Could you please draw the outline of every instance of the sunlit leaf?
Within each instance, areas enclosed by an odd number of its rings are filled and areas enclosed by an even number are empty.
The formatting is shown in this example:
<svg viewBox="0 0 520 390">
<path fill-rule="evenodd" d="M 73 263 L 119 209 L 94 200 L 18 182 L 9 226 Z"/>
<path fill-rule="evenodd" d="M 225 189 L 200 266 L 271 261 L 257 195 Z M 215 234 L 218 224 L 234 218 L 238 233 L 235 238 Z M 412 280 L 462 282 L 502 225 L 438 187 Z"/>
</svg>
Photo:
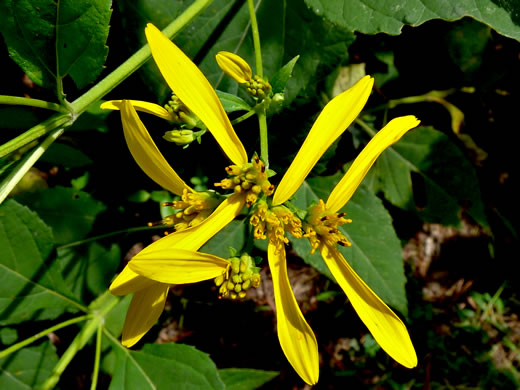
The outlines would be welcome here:
<svg viewBox="0 0 520 390">
<path fill-rule="evenodd" d="M 142 350 L 137 352 L 129 350 L 119 345 L 116 346 L 118 358 L 117 364 L 109 390 L 127 389 L 130 382 L 133 388 L 142 390 L 151 389 L 157 390 L 166 389 L 171 389 L 174 382 L 177 388 L 226 389 L 219 376 L 215 365 L 207 355 L 190 346 L 179 344 L 146 344 Z"/>
<path fill-rule="evenodd" d="M 108 25 L 111 13 L 111 0 L 62 0 L 58 2 L 50 0 L 7 0 L 0 3 L 0 30 L 4 36 L 10 55 L 35 83 L 47 87 L 56 86 L 59 79 L 69 75 L 80 89 L 95 80 L 103 68 L 108 51 L 105 44 L 108 33 Z"/>
<path fill-rule="evenodd" d="M 21 203 L 27 205 L 37 212 L 40 217 L 52 228 L 55 241 L 58 245 L 72 242 L 84 238 L 89 232 L 98 214 L 105 210 L 106 207 L 100 202 L 96 200 L 89 194 L 85 192 L 63 187 L 55 187 L 47 190 L 21 194 L 16 199 Z"/>
<path fill-rule="evenodd" d="M 0 389 L 19 390 L 36 389 L 49 377 L 58 361 L 58 357 L 55 348 L 48 341 L 36 346 L 28 347 L 18 351 L 15 353 L 4 358 L 0 359 Z"/>
<path fill-rule="evenodd" d="M 228 369 L 220 369 L 219 372 L 220 377 L 226 386 L 226 390 L 255 390 L 280 374 L 278 372 L 247 369 L 230 368 Z"/>
<path fill-rule="evenodd" d="M 58 266 L 53 258 L 53 240 L 50 228 L 44 224 L 37 214 L 12 200 L 8 200 L 0 206 L 0 325 L 13 324 L 30 320 L 54 319 L 65 311 L 77 311 L 80 306 L 74 298 L 62 277 Z"/>
<path fill-rule="evenodd" d="M 484 23 L 497 30 L 501 34 L 515 39 L 520 40 L 520 22 L 518 16 L 520 12 L 520 3 L 514 1 L 472 0 L 458 0 L 447 2 L 435 0 L 399 0 L 388 2 L 382 2 L 374 0 L 305 0 L 306 4 L 313 9 L 316 14 L 324 17 L 341 27 L 354 31 L 358 31 L 368 34 L 374 34 L 382 32 L 395 35 L 400 34 L 403 25 L 417 26 L 431 19 L 457 20 L 465 16 L 470 16 Z"/>
</svg>

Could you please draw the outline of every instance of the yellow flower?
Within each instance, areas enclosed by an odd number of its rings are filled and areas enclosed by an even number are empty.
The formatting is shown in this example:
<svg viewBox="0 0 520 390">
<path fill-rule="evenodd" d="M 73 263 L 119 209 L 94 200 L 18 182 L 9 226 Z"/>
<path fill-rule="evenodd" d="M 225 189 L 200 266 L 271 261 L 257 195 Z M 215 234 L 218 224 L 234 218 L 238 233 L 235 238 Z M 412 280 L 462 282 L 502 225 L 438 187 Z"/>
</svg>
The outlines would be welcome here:
<svg viewBox="0 0 520 390">
<path fill-rule="evenodd" d="M 155 27 L 149 23 L 145 31 L 154 59 L 166 81 L 174 93 L 191 112 L 196 115 L 213 135 L 227 156 L 235 165 L 240 166 L 247 164 L 247 155 L 230 122 L 215 92 L 205 77 L 189 58 Z M 170 284 L 194 282 L 213 278 L 221 274 L 226 265 L 214 259 L 201 258 L 197 261 L 183 263 L 182 259 L 186 259 L 186 251 L 196 251 L 206 242 L 239 214 L 245 203 L 246 195 L 242 193 L 235 193 L 221 203 L 212 214 L 202 221 L 195 218 L 198 224 L 188 224 L 184 230 L 177 231 L 148 246 L 132 259 L 137 262 L 143 259 L 153 265 L 152 259 L 171 262 L 173 268 L 177 264 L 181 264 L 183 272 L 172 278 Z M 199 203 L 203 197 L 199 196 L 179 177 L 160 152 L 137 114 L 136 110 L 143 111 L 172 121 L 171 113 L 161 106 L 151 103 L 128 100 L 117 100 L 103 103 L 102 108 L 120 110 L 125 139 L 134 159 L 147 175 L 164 188 L 182 197 L 182 202 L 186 203 L 185 214 L 195 212 Z M 156 322 L 163 310 L 169 285 L 139 275 L 127 265 L 110 286 L 110 290 L 116 295 L 134 294 L 126 317 L 122 338 L 123 345 L 129 347 L 135 344 Z"/>
<path fill-rule="evenodd" d="M 407 131 L 417 126 L 420 122 L 413 116 L 404 116 L 392 120 L 372 139 L 355 160 L 351 167 L 331 193 L 326 203 L 322 201 L 310 209 L 304 225 L 305 236 L 309 238 L 313 250 L 319 249 L 325 262 L 332 274 L 347 296 L 360 317 L 381 347 L 396 361 L 409 368 L 417 366 L 417 357 L 406 328 L 399 318 L 361 279 L 336 248 L 336 243 L 345 247 L 351 244 L 336 228 L 351 221 L 344 218 L 345 213 L 337 213 L 349 200 L 379 155 L 388 147 L 399 140 Z M 282 179 L 273 196 L 273 206 L 279 206 L 293 195 L 321 156 L 358 114 L 368 97 L 373 81 L 367 76 L 350 89 L 330 101 L 319 116 L 294 160 Z M 302 333 L 301 329 L 279 332 L 280 342 L 288 345 L 284 350 L 292 364 L 296 367 L 294 360 L 303 366 L 302 355 L 306 338 L 298 338 L 303 341 L 299 349 L 294 340 L 294 331 Z M 269 245 L 269 261 L 272 273 L 285 273 L 285 251 L 277 249 Z M 287 329 L 295 324 L 303 324 L 301 313 L 293 307 L 292 315 L 285 318 L 278 317 L 279 324 L 285 322 Z M 283 302 L 283 296 L 279 297 L 275 296 L 275 300 Z"/>
</svg>

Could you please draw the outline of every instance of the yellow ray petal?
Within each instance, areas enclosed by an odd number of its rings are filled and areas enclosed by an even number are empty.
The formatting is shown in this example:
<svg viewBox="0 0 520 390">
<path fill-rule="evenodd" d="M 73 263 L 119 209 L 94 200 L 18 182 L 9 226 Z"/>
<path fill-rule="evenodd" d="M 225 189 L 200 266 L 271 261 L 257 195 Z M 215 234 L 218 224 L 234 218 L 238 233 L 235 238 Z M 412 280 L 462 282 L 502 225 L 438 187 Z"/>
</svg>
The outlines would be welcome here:
<svg viewBox="0 0 520 390">
<path fill-rule="evenodd" d="M 130 261 L 128 266 L 137 273 L 145 277 L 159 282 L 173 284 L 179 284 L 194 283 L 214 278 L 223 274 L 230 266 L 230 262 L 219 257 L 212 255 L 189 250 L 173 248 L 166 249 L 154 250 L 150 251 L 136 259 L 135 258 Z"/>
<path fill-rule="evenodd" d="M 213 88 L 199 69 L 182 51 L 152 24 L 148 24 L 145 30 L 146 36 L 152 52 L 153 57 L 161 73 L 172 90 L 187 107 L 206 125 L 230 160 L 237 165 L 247 164 L 247 155 L 243 146 L 236 134 Z"/>
<path fill-rule="evenodd" d="M 216 60 L 220 68 L 229 76 L 239 83 L 244 84 L 252 78 L 252 71 L 248 63 L 239 56 L 233 53 L 225 51 L 219 51 L 216 56 Z"/>
<path fill-rule="evenodd" d="M 319 360 L 318 349 L 315 335 L 303 316 L 298 306 L 290 285 L 287 272 L 287 266 L 284 247 L 277 249 L 274 245 L 268 244 L 268 255 L 269 267 L 272 275 L 276 309 L 278 339 L 286 357 L 295 370 L 305 382 L 311 385 L 317 383 L 319 375 Z"/>
<path fill-rule="evenodd" d="M 281 204 L 290 198 L 298 189 L 316 163 L 329 147 L 348 127 L 358 115 L 366 103 L 370 94 L 373 84 L 373 79 L 369 76 L 365 76 L 351 88 L 331 100 L 324 108 L 315 122 L 298 153 L 283 177 L 275 192 L 273 199 L 273 205 L 277 205 Z"/>
<path fill-rule="evenodd" d="M 168 284 L 155 283 L 148 288 L 136 292 L 133 297 L 126 316 L 122 334 L 122 344 L 129 348 L 139 341 L 157 321 L 164 308 L 167 295 L 169 288 Z"/>
<path fill-rule="evenodd" d="M 184 189 L 192 190 L 177 174 L 168 163 L 158 149 L 130 102 L 125 100 L 121 105 L 121 116 L 125 138 L 128 146 L 133 157 L 144 172 L 157 183 L 164 188 L 178 195 L 182 195 Z"/>
<path fill-rule="evenodd" d="M 111 293 L 117 296 L 121 296 L 125 295 L 141 290 L 150 286 L 157 282 L 155 282 L 140 275 L 131 270 L 127 265 L 122 271 L 110 285 L 110 289 Z"/>
<path fill-rule="evenodd" d="M 168 111 L 163 107 L 159 105 L 153 103 L 142 101 L 132 100 L 128 100 L 132 105 L 136 111 L 139 111 L 154 115 L 163 119 L 170 121 L 174 120 L 173 119 Z M 102 103 L 100 107 L 101 109 L 114 110 L 120 110 L 123 102 L 123 100 L 113 100 L 111 101 L 107 101 Z"/>
<path fill-rule="evenodd" d="M 147 257 L 149 253 L 165 253 L 169 250 L 176 248 L 196 251 L 212 237 L 229 223 L 239 214 L 243 207 L 245 202 L 245 196 L 242 194 L 235 194 L 224 200 L 210 216 L 200 224 L 183 230 L 172 233 L 148 246 L 136 255 L 133 259 L 139 259 L 142 257 Z"/>
<path fill-rule="evenodd" d="M 336 248 L 321 244 L 320 249 L 323 258 L 327 266 L 336 280 L 347 296 L 352 305 L 363 322 L 367 327 L 378 344 L 394 359 L 405 367 L 411 368 L 417 366 L 417 356 L 406 327 L 396 314 L 374 293 L 356 273 Z"/>
<path fill-rule="evenodd" d="M 330 194 L 326 203 L 327 209 L 337 213 L 349 200 L 375 161 L 384 150 L 396 142 L 409 130 L 419 125 L 420 121 L 415 116 L 403 116 L 392 120 L 381 130 L 375 135 L 360 153 L 346 173 Z"/>
</svg>

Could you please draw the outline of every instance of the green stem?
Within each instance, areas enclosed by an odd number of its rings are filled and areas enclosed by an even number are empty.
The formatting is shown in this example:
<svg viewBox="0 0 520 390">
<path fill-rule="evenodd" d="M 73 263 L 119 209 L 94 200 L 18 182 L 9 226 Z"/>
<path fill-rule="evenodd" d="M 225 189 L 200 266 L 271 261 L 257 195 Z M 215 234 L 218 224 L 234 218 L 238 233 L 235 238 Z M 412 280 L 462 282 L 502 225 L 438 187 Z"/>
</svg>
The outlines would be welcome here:
<svg viewBox="0 0 520 390">
<path fill-rule="evenodd" d="M 65 127 L 72 123 L 72 119 L 70 114 L 56 114 L 15 138 L 0 146 L 0 158 L 26 145 L 48 133 L 59 128 Z"/>
<path fill-rule="evenodd" d="M 11 354 L 45 336 L 51 333 L 68 326 L 83 321 L 87 320 L 93 316 L 90 315 L 85 315 L 68 320 L 39 332 L 32 336 L 20 342 L 15 344 L 4 350 L 0 352 L 0 359 L 1 359 Z"/>
<path fill-rule="evenodd" d="M 259 123 L 260 145 L 260 157 L 262 161 L 263 161 L 267 168 L 269 167 L 268 150 L 268 137 L 267 120 L 266 115 L 265 108 L 262 108 L 262 110 L 257 111 L 257 114 Z"/>
<path fill-rule="evenodd" d="M 100 363 L 101 354 L 102 336 L 103 327 L 100 323 L 97 329 L 96 342 L 96 346 L 94 366 L 92 377 L 91 390 L 95 390 L 97 387 Z"/>
<path fill-rule="evenodd" d="M 0 184 L 0 204 L 4 201 L 7 196 L 28 171 L 50 146 L 64 131 L 64 127 L 61 127 L 52 131 L 41 144 L 28 153 L 18 162 L 16 166 Z"/>
<path fill-rule="evenodd" d="M 256 65 L 256 71 L 257 75 L 263 78 L 263 69 L 261 49 L 260 38 L 255 8 L 253 0 L 248 0 L 248 4 L 251 23 L 251 27 L 253 39 Z M 262 105 L 256 109 L 259 123 L 260 147 L 260 157 L 267 167 L 269 166 L 268 151 L 268 133 L 267 126 L 266 109 L 264 105 Z"/>
<path fill-rule="evenodd" d="M 23 97 L 10 96 L 4 95 L 0 95 L 0 104 L 14 105 L 18 105 L 34 107 L 47 109 L 59 112 L 64 114 L 68 114 L 68 110 L 62 106 L 58 104 L 42 100 Z"/>
<path fill-rule="evenodd" d="M 256 74 L 262 78 L 263 78 L 263 68 L 261 50 L 260 38 L 257 20 L 256 16 L 256 12 L 254 4 L 254 0 L 248 0 L 248 2 L 251 24 L 251 28 L 253 37 L 253 41 L 255 54 L 256 70 Z"/>
<path fill-rule="evenodd" d="M 48 390 L 54 388 L 58 382 L 61 375 L 78 351 L 82 349 L 90 339 L 98 330 L 99 327 L 103 327 L 105 317 L 114 307 L 119 301 L 118 297 L 112 296 L 109 291 L 95 301 L 103 300 L 102 305 L 98 310 L 92 310 L 93 317 L 86 323 L 78 334 L 71 343 L 54 368 L 51 374 L 41 386 L 41 390 Z"/>
<path fill-rule="evenodd" d="M 151 51 L 149 46 L 145 45 L 127 60 L 88 91 L 80 97 L 70 104 L 77 116 L 85 111 L 91 104 L 98 101 L 140 67 L 151 57 Z M 189 23 L 213 1 L 211 0 L 197 0 L 178 17 L 162 31 L 170 39 Z"/>
<path fill-rule="evenodd" d="M 362 120 L 360 119 L 356 119 L 355 122 L 357 124 L 367 133 L 372 137 L 375 136 L 377 132 L 371 127 Z"/>
<path fill-rule="evenodd" d="M 239 123 L 247 119 L 252 116 L 256 113 L 256 111 L 252 109 L 243 115 L 237 118 L 230 122 L 234 125 Z"/>
</svg>

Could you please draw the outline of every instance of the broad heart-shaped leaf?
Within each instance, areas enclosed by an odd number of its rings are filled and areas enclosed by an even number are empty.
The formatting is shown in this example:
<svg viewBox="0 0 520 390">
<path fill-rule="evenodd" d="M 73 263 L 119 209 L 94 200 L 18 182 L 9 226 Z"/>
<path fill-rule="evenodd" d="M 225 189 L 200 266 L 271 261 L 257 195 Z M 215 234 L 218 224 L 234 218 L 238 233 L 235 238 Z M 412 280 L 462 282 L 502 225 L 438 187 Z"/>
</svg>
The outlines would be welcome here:
<svg viewBox="0 0 520 390">
<path fill-rule="evenodd" d="M 460 209 L 466 210 L 468 214 L 484 227 L 488 226 L 480 193 L 478 180 L 474 168 L 461 151 L 448 137 L 441 132 L 430 128 L 419 128 L 408 133 L 397 143 L 386 150 L 376 162 L 373 169 L 367 176 L 365 182 L 369 184 L 374 192 L 382 191 L 387 199 L 396 206 L 416 212 L 423 219 L 428 222 L 450 225 L 460 225 Z M 412 188 L 418 189 L 419 194 L 414 195 Z M 418 203 L 417 208 L 414 201 L 414 197 Z"/>
<path fill-rule="evenodd" d="M 352 198 L 342 210 L 347 212 L 347 217 L 354 221 L 349 224 L 343 225 L 340 229 L 353 245 L 349 247 L 338 247 L 345 258 L 358 274 L 373 290 L 380 298 L 403 314 L 407 315 L 407 301 L 404 287 L 405 283 L 404 268 L 400 243 L 393 227 L 391 218 L 379 198 L 361 185 Z M 303 183 L 293 199 L 292 203 L 299 208 L 306 209 L 312 202 L 316 202 L 320 199 L 326 201 L 330 192 L 334 186 L 341 178 L 343 174 L 339 173 L 333 176 L 312 178 Z M 298 254 L 309 264 L 321 271 L 326 270 L 325 274 L 333 279 L 331 275 L 318 252 L 310 256 L 310 246 L 307 239 L 292 239 L 293 247 Z"/>
<path fill-rule="evenodd" d="M 158 345 L 146 344 L 141 351 L 132 351 L 123 347 L 118 343 L 113 343 L 118 359 L 109 390 L 125 390 L 131 388 L 142 390 L 152 389 L 156 390 L 177 388 L 182 389 L 226 389 L 220 378 L 215 365 L 208 355 L 190 346 L 179 344 L 166 344 Z"/>
<path fill-rule="evenodd" d="M 357 31 L 368 34 L 374 34 L 382 32 L 394 35 L 400 34 L 403 25 L 417 26 L 431 19 L 442 19 L 451 21 L 459 19 L 465 16 L 469 16 L 492 27 L 501 34 L 520 41 L 520 2 L 516 1 L 484 0 L 454 0 L 450 1 L 428 0 L 397 0 L 389 1 L 367 0 L 305 0 L 306 4 L 313 9 L 315 13 L 326 18 L 337 25 L 352 31 Z"/>
<path fill-rule="evenodd" d="M 52 229 L 56 244 L 63 244 L 82 239 L 88 234 L 98 214 L 106 209 L 105 205 L 91 197 L 88 193 L 70 188 L 62 187 L 58 186 L 50 189 L 21 194 L 15 198 L 21 203 L 30 206 Z"/>
<path fill-rule="evenodd" d="M 219 372 L 220 377 L 226 386 L 226 390 L 255 390 L 275 377 L 279 375 L 279 372 L 248 369 L 228 368 L 230 369 L 220 369 Z"/>
<path fill-rule="evenodd" d="M 108 33 L 108 26 L 111 14 L 111 0 L 5 0 L 0 3 L 0 30 L 3 34 L 11 56 L 35 83 L 48 88 L 56 87 L 58 79 L 70 75 L 80 89 L 95 80 L 103 68 L 108 51 L 105 44 Z"/>
<path fill-rule="evenodd" d="M 245 232 L 247 220 L 243 220 L 239 221 L 235 220 L 230 223 L 207 242 L 200 250 L 201 252 L 215 255 L 226 259 L 230 257 L 230 247 L 240 251 L 245 243 Z"/>
<path fill-rule="evenodd" d="M 49 377 L 58 361 L 58 357 L 55 348 L 47 341 L 37 346 L 26 347 L 0 360 L 0 389 L 19 390 L 36 389 Z"/>
<path fill-rule="evenodd" d="M 0 205 L 0 325 L 6 325 L 32 320 L 54 319 L 65 311 L 74 312 L 83 307 L 74 298 L 62 277 L 56 261 L 52 258 L 53 252 L 53 240 L 51 231 L 34 212 L 12 200 L 9 200 Z"/>
</svg>

